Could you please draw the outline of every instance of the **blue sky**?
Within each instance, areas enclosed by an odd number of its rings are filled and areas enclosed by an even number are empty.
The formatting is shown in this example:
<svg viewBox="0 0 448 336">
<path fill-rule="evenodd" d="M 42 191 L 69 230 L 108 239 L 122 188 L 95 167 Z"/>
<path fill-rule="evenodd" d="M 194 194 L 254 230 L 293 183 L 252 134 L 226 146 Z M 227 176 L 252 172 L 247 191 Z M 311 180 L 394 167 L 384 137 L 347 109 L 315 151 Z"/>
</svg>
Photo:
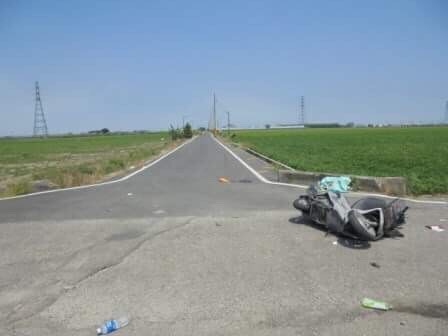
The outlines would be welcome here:
<svg viewBox="0 0 448 336">
<path fill-rule="evenodd" d="M 184 114 L 197 126 L 207 124 L 210 113 L 212 91 L 216 92 L 219 102 L 219 118 L 224 122 L 226 109 L 230 110 L 233 122 L 239 126 L 296 121 L 299 95 L 305 95 L 308 122 L 351 122 L 364 123 L 438 121 L 443 117 L 445 102 L 448 98 L 448 4 L 445 0 L 343 1 L 232 1 L 121 1 L 109 0 L 45 1 L 0 0 L 0 135 L 28 134 L 32 133 L 34 106 L 34 81 L 39 80 L 50 133 L 77 132 L 106 127 L 112 130 L 165 129 L 171 124 L 181 124 Z"/>
</svg>

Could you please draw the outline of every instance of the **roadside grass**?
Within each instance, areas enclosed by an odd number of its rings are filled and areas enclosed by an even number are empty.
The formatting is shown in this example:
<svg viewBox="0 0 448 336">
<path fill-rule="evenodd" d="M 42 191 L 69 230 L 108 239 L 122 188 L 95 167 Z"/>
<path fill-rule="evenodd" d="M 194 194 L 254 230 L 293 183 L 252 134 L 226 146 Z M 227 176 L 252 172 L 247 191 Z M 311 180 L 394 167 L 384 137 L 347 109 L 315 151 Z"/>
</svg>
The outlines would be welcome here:
<svg viewBox="0 0 448 336">
<path fill-rule="evenodd" d="M 6 189 L 5 194 L 8 195 L 20 195 L 28 193 L 32 190 L 31 189 L 30 181 L 27 179 L 14 183 L 8 183 Z"/>
<path fill-rule="evenodd" d="M 32 182 L 37 181 L 46 181 L 53 187 L 68 187 L 94 183 L 111 177 L 133 166 L 141 165 L 145 161 L 173 143 L 166 132 L 159 133 L 130 134 L 98 136 L 62 137 L 52 137 L 45 139 L 28 138 L 24 139 L 0 139 L 0 196 L 11 196 L 29 193 L 32 189 Z"/>
<path fill-rule="evenodd" d="M 236 131 L 232 140 L 299 170 L 346 174 L 374 176 L 405 176 L 412 194 L 435 194 L 448 193 L 448 127 L 413 127 L 411 128 L 347 128 L 339 129 L 249 130 Z"/>
</svg>

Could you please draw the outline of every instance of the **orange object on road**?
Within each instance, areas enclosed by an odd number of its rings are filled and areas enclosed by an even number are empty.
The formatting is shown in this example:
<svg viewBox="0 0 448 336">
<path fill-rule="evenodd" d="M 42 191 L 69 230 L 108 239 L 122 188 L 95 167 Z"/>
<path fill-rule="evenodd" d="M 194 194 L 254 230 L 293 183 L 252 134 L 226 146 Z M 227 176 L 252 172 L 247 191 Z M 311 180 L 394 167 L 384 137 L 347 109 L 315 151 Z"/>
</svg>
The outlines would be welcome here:
<svg viewBox="0 0 448 336">
<path fill-rule="evenodd" d="M 219 182 L 224 183 L 229 183 L 229 180 L 225 177 L 219 177 Z"/>
</svg>

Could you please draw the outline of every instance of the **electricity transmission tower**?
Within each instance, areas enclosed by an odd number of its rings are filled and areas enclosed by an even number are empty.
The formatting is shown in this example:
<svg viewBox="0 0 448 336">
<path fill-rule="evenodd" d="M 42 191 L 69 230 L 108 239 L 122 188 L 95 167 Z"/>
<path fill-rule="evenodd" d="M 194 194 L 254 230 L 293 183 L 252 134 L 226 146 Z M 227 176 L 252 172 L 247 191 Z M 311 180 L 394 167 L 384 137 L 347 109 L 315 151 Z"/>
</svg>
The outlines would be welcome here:
<svg viewBox="0 0 448 336">
<path fill-rule="evenodd" d="M 33 134 L 34 136 L 38 136 L 47 137 L 48 135 L 48 131 L 45 117 L 42 105 L 40 94 L 39 84 L 37 81 L 35 84 L 35 103 L 34 124 L 34 129 Z"/>
</svg>

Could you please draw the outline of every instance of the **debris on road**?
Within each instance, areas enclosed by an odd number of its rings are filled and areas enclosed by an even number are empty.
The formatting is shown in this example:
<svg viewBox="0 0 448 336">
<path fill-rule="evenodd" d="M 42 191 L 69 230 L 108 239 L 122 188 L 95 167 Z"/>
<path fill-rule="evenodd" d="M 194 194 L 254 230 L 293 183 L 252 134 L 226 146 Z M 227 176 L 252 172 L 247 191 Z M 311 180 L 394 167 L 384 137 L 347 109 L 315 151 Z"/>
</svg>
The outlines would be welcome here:
<svg viewBox="0 0 448 336">
<path fill-rule="evenodd" d="M 334 245 L 338 245 L 338 241 L 333 241 L 332 245 L 333 244 Z"/>
<path fill-rule="evenodd" d="M 447 220 L 448 222 L 448 219 L 440 219 L 440 221 L 446 222 Z"/>
<path fill-rule="evenodd" d="M 375 262 L 370 262 L 370 264 L 371 266 L 376 268 L 380 268 L 380 265 Z"/>
<path fill-rule="evenodd" d="M 252 183 L 252 180 L 248 179 L 242 179 L 238 181 L 241 183 Z"/>
<path fill-rule="evenodd" d="M 127 196 L 133 196 L 133 193 L 129 192 L 128 194 L 127 192 Z"/>
<path fill-rule="evenodd" d="M 166 212 L 164 210 L 161 209 L 153 211 L 153 214 L 160 215 L 158 214 L 163 214 Z"/>
<path fill-rule="evenodd" d="M 229 180 L 225 177 L 219 177 L 219 182 L 224 183 L 229 183 Z"/>
<path fill-rule="evenodd" d="M 97 335 L 105 335 L 117 330 L 128 325 L 129 321 L 127 317 L 122 317 L 118 319 L 111 319 L 106 321 L 98 328 L 97 329 Z"/>
<path fill-rule="evenodd" d="M 392 307 L 392 306 L 384 302 L 368 298 L 364 298 L 361 303 L 363 307 L 373 309 L 381 310 L 385 310 L 386 311 L 391 309 Z"/>
<path fill-rule="evenodd" d="M 351 182 L 351 181 L 350 177 L 346 176 L 341 176 L 337 177 L 333 176 L 327 176 L 322 179 L 319 183 L 319 185 L 318 185 L 320 189 L 325 191 L 342 192 L 348 192 L 350 188 L 349 186 Z"/>
<path fill-rule="evenodd" d="M 442 232 L 446 230 L 440 225 L 427 225 L 429 226 L 424 226 L 429 229 L 437 232 Z"/>
</svg>

